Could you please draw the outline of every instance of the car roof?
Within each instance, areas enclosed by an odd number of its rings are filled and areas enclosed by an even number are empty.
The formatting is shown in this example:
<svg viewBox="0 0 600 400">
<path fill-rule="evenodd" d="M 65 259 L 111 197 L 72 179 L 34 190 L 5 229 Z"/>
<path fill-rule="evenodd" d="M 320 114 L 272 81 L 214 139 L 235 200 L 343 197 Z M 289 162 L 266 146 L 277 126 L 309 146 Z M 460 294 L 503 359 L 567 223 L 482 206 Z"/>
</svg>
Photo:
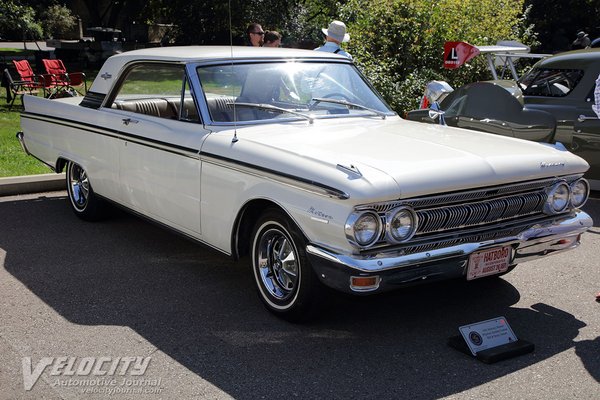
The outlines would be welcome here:
<svg viewBox="0 0 600 400">
<path fill-rule="evenodd" d="M 279 58 L 283 57 L 300 58 L 339 58 L 344 59 L 345 57 L 331 53 L 321 52 L 315 52 L 312 50 L 308 50 L 285 48 L 275 48 L 243 46 L 174 46 L 170 47 L 147 48 L 125 52 L 111 57 L 113 59 L 126 62 L 142 59 L 158 59 L 168 61 L 176 61 L 185 62 L 227 59 L 270 58 Z"/>
<path fill-rule="evenodd" d="M 576 50 L 557 54 L 541 60 L 536 65 L 537 68 L 566 69 L 585 68 L 588 64 L 600 63 L 600 49 L 586 49 L 582 50 Z"/>
<path fill-rule="evenodd" d="M 256 60 L 305 59 L 314 60 L 327 60 L 351 63 L 348 58 L 334 53 L 309 50 L 282 48 L 260 48 L 249 46 L 174 46 L 172 47 L 164 47 L 148 48 L 130 51 L 114 55 L 107 59 L 101 68 L 90 90 L 95 93 L 106 94 L 124 66 L 135 61 L 157 61 L 187 63 L 194 62 L 227 61 Z"/>
</svg>

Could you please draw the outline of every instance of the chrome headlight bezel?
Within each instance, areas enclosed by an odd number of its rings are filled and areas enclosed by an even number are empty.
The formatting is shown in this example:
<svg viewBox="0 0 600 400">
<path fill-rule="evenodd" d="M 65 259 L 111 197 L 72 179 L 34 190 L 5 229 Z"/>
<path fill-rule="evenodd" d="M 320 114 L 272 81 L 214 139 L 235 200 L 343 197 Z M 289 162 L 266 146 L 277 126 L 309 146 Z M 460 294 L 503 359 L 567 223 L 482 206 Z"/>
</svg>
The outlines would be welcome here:
<svg viewBox="0 0 600 400">
<path fill-rule="evenodd" d="M 571 188 L 566 181 L 561 181 L 552 186 L 548 191 L 548 195 L 543 209 L 544 213 L 550 215 L 554 215 L 562 213 L 567 210 L 571 203 Z M 567 198 L 561 199 L 556 197 L 560 190 L 567 192 L 564 194 Z M 563 201 L 564 201 L 564 205 L 560 205 L 557 199 Z"/>
<path fill-rule="evenodd" d="M 348 218 L 345 225 L 345 231 L 347 239 L 352 244 L 363 249 L 371 246 L 377 242 L 381 236 L 383 226 L 380 217 L 375 211 L 369 210 L 363 211 L 354 211 Z M 372 217 L 376 223 L 376 227 L 373 231 L 372 237 L 367 241 L 362 241 L 357 238 L 357 232 L 356 227 L 358 222 L 363 218 L 368 218 Z"/>
<path fill-rule="evenodd" d="M 580 178 L 570 184 L 570 202 L 571 206 L 575 208 L 579 208 L 583 206 L 588 200 L 590 191 L 590 187 L 589 183 L 586 179 Z M 580 184 L 584 185 L 584 188 L 582 197 L 580 200 L 576 200 L 575 197 L 576 186 Z"/>
<path fill-rule="evenodd" d="M 386 240 L 390 243 L 396 244 L 397 243 L 404 243 L 408 241 L 413 237 L 417 230 L 418 226 L 418 220 L 416 212 L 410 207 L 406 206 L 401 206 L 391 210 L 386 213 Z M 395 218 L 399 216 L 401 214 L 409 217 L 412 222 L 411 223 L 410 228 L 407 234 L 402 237 L 397 237 L 393 232 L 392 224 Z"/>
</svg>

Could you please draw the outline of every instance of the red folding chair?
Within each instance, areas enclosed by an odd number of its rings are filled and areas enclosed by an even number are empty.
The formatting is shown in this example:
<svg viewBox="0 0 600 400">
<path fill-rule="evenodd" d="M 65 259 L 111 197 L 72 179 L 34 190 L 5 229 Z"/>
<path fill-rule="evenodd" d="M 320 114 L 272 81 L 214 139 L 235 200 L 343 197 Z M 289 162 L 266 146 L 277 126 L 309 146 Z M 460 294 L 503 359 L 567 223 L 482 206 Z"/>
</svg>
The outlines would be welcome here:
<svg viewBox="0 0 600 400">
<path fill-rule="evenodd" d="M 46 87 L 50 89 L 50 95 L 47 97 L 58 97 L 64 94 L 75 96 L 82 93 L 76 89 L 83 87 L 84 89 L 84 93 L 87 92 L 87 85 L 85 73 L 80 72 L 68 73 L 61 59 L 42 59 L 43 63 L 47 73 L 44 77 Z"/>
<path fill-rule="evenodd" d="M 44 81 L 42 76 L 34 74 L 32 68 L 27 60 L 18 60 L 20 61 L 12 60 L 20 79 L 14 81 L 7 69 L 3 72 L 12 96 L 10 100 L 9 110 L 11 108 L 17 96 L 22 96 L 25 94 L 35 94 L 39 93 L 40 89 L 45 93 Z"/>
</svg>

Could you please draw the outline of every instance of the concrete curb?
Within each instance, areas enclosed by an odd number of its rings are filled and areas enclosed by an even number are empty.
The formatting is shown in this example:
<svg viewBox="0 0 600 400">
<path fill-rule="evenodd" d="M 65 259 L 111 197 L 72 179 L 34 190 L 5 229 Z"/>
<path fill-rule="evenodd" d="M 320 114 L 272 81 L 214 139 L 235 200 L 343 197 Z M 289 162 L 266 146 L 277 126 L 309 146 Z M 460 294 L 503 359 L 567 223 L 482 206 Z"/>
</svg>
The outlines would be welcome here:
<svg viewBox="0 0 600 400">
<path fill-rule="evenodd" d="M 47 174 L 24 176 L 8 177 L 0 178 L 0 196 L 4 196 L 24 194 L 52 191 L 63 190 L 66 188 L 65 179 L 65 173 L 59 174 Z"/>
</svg>

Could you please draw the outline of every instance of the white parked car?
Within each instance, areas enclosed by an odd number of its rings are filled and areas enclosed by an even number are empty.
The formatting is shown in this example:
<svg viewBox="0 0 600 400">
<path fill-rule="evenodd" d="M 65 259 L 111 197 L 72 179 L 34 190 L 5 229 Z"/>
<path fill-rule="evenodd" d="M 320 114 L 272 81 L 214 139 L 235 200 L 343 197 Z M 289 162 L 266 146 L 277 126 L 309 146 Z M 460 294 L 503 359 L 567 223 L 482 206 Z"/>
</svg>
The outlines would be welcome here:
<svg viewBox="0 0 600 400">
<path fill-rule="evenodd" d="M 303 319 L 318 307 L 323 285 L 345 292 L 365 294 L 450 278 L 473 279 L 505 273 L 519 263 L 576 247 L 593 220 L 579 208 L 586 202 L 590 186 L 582 177 L 589 164 L 560 147 L 443 126 L 422 124 L 401 119 L 389 107 L 350 60 L 335 54 L 303 50 L 214 47 L 172 47 L 140 50 L 115 55 L 106 61 L 86 96 L 50 100 L 26 95 L 19 138 L 25 150 L 58 172 L 66 169 L 68 197 L 74 213 L 87 221 L 101 217 L 105 202 L 114 203 L 238 259 L 249 255 L 260 298 L 271 312 L 290 320 Z"/>
</svg>

